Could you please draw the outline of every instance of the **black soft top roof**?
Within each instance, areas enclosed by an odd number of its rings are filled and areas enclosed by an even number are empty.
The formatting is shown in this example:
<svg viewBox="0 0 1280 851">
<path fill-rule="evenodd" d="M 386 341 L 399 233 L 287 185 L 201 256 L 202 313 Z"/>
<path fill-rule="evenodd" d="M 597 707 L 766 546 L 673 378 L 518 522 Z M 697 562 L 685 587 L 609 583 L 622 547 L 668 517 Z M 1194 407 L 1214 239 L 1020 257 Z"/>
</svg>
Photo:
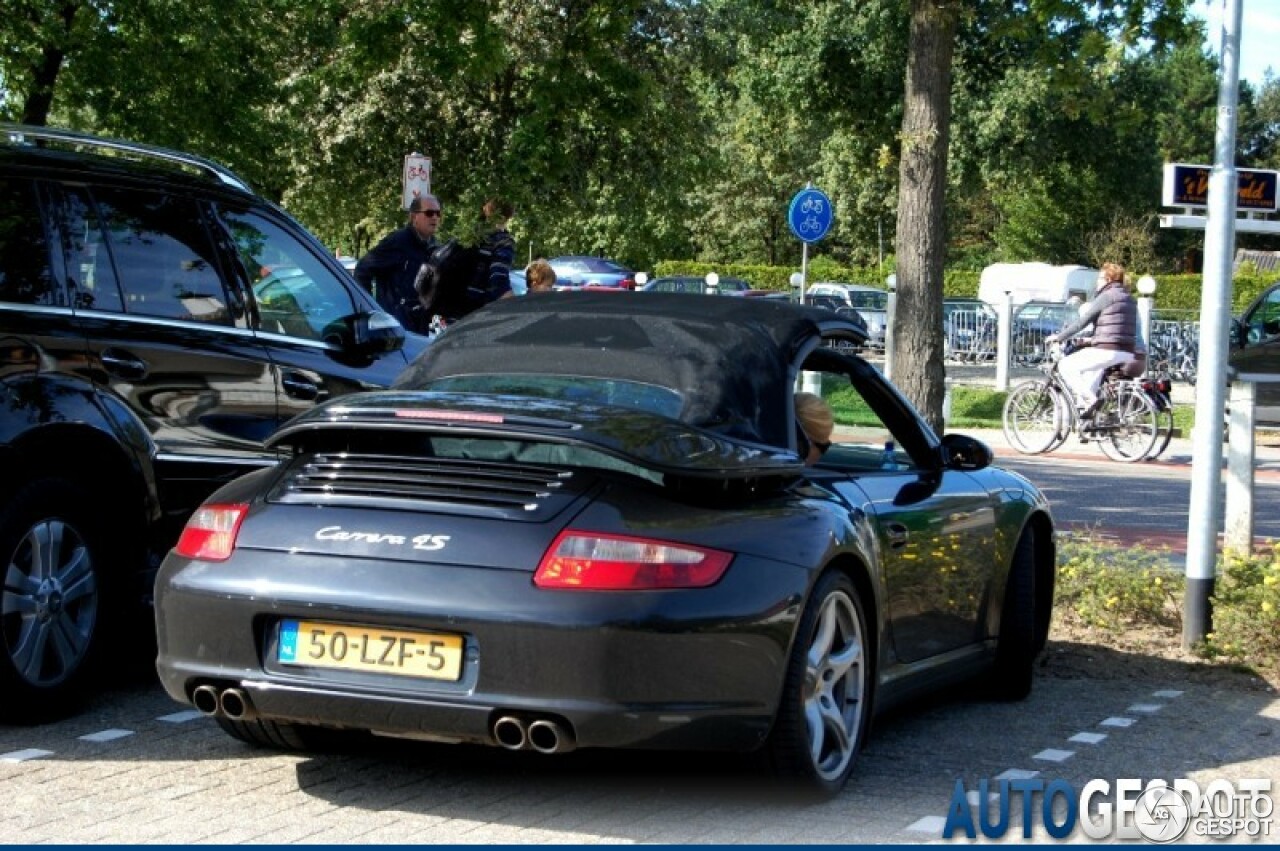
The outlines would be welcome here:
<svg viewBox="0 0 1280 851">
<path fill-rule="evenodd" d="M 691 425 L 742 439 L 783 446 L 789 445 L 787 395 L 794 386 L 796 359 L 825 333 L 862 341 L 866 333 L 855 324 L 827 311 L 778 302 L 660 293 L 571 293 L 551 293 L 501 300 L 451 326 L 396 380 L 396 389 L 423 389 L 433 380 L 454 376 L 494 374 L 545 374 L 631 380 L 668 387 L 680 393 L 684 403 L 679 419 Z"/>
</svg>

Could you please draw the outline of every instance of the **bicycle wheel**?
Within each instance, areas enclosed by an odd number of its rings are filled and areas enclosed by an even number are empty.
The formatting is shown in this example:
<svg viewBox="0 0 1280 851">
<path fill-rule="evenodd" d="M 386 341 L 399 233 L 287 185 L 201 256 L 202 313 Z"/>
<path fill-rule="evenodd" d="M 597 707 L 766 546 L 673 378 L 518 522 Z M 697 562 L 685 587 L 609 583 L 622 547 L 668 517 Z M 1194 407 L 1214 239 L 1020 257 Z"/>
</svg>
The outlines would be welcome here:
<svg viewBox="0 0 1280 851">
<path fill-rule="evenodd" d="M 1019 385 L 1008 396 L 1003 413 L 1003 428 L 1005 436 L 1013 447 L 1023 454 L 1041 454 L 1060 444 L 1069 419 L 1066 401 L 1056 387 L 1047 381 L 1029 381 Z"/>
<path fill-rule="evenodd" d="M 1172 439 L 1174 430 L 1174 419 L 1172 409 L 1157 410 L 1157 418 L 1159 434 L 1152 450 L 1147 456 L 1145 460 L 1154 460 L 1161 456 L 1168 447 Z"/>
<path fill-rule="evenodd" d="M 1145 459 L 1151 454 L 1160 435 L 1157 410 L 1147 394 L 1126 385 L 1118 389 L 1114 399 L 1108 399 L 1094 417 L 1101 438 L 1100 443 L 1104 453 L 1113 460 L 1124 462 L 1132 462 Z"/>
</svg>

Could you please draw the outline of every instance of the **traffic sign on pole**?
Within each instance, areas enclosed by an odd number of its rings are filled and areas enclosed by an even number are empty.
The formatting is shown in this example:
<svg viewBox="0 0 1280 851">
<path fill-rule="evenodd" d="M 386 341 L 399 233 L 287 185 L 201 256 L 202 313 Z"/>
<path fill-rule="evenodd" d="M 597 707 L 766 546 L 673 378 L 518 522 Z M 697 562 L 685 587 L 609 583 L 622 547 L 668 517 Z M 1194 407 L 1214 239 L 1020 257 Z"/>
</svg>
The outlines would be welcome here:
<svg viewBox="0 0 1280 851">
<path fill-rule="evenodd" d="M 417 153 L 407 154 L 404 161 L 402 209 L 408 210 L 412 201 L 418 197 L 431 194 L 431 171 L 432 163 L 431 158 Z"/>
<path fill-rule="evenodd" d="M 807 244 L 815 243 L 821 240 L 829 231 L 833 222 L 834 212 L 832 204 L 828 196 L 820 190 L 810 186 L 800 191 L 792 198 L 788 213 L 788 224 L 793 234 L 799 239 Z"/>
</svg>

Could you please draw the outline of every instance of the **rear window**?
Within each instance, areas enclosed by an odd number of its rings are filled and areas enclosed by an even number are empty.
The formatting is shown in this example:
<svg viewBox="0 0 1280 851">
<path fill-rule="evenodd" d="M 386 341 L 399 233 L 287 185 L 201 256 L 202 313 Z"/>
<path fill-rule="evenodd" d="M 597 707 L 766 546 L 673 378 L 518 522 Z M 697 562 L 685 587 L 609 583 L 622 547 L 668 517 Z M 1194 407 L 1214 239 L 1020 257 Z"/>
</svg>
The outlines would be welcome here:
<svg viewBox="0 0 1280 851">
<path fill-rule="evenodd" d="M 679 393 L 670 388 L 627 380 L 548 375 L 470 375 L 449 377 L 433 381 L 423 389 L 442 392 L 511 395 L 578 402 L 635 409 L 677 420 L 683 407 L 683 401 Z"/>
<path fill-rule="evenodd" d="M 66 304 L 62 291 L 55 283 L 49 265 L 49 248 L 32 185 L 24 181 L 0 180 L 0 301 L 31 305 L 53 306 Z"/>
<path fill-rule="evenodd" d="M 887 304 L 887 293 L 879 292 L 858 292 L 856 291 L 849 294 L 852 306 L 858 307 L 878 309 L 884 309 Z"/>
</svg>

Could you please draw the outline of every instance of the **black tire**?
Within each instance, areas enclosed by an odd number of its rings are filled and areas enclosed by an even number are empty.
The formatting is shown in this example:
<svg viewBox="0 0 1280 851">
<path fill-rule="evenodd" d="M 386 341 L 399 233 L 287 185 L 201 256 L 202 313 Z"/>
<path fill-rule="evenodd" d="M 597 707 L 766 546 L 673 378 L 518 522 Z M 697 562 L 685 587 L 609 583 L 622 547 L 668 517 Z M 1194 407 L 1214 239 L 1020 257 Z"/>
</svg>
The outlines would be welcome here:
<svg viewBox="0 0 1280 851">
<path fill-rule="evenodd" d="M 286 751 L 305 752 L 320 750 L 340 744 L 342 735 L 339 731 L 332 731 L 316 727 L 262 719 L 239 721 L 217 716 L 216 721 L 222 730 L 235 739 L 257 747 Z"/>
<path fill-rule="evenodd" d="M 996 699 L 1013 701 L 1025 699 L 1030 693 L 1032 687 L 1034 660 L 1044 645 L 1038 634 L 1035 551 L 1035 531 L 1028 526 L 1022 533 L 1015 548 L 1010 567 L 1002 610 L 994 667 L 990 675 L 991 692 Z"/>
<path fill-rule="evenodd" d="M 777 715 L 767 746 L 774 770 L 780 779 L 798 784 L 803 792 L 829 797 L 840 792 L 852 771 L 869 725 L 875 665 L 864 610 L 851 580 L 840 572 L 831 572 L 821 577 L 801 618 L 792 647 Z"/>
<path fill-rule="evenodd" d="M 0 569 L 4 580 L 0 592 L 0 718 L 21 722 L 44 722 L 66 714 L 78 704 L 96 674 L 116 601 L 111 593 L 109 540 L 86 492 L 69 481 L 51 478 L 33 481 L 19 488 L 0 510 Z"/>
<path fill-rule="evenodd" d="M 1042 379 L 1023 383 L 1014 388 L 1006 399 L 1002 419 L 1004 433 L 1011 446 L 1023 454 L 1041 454 L 1056 448 L 1064 440 L 1070 425 L 1070 415 L 1066 402 L 1052 384 Z"/>
</svg>

